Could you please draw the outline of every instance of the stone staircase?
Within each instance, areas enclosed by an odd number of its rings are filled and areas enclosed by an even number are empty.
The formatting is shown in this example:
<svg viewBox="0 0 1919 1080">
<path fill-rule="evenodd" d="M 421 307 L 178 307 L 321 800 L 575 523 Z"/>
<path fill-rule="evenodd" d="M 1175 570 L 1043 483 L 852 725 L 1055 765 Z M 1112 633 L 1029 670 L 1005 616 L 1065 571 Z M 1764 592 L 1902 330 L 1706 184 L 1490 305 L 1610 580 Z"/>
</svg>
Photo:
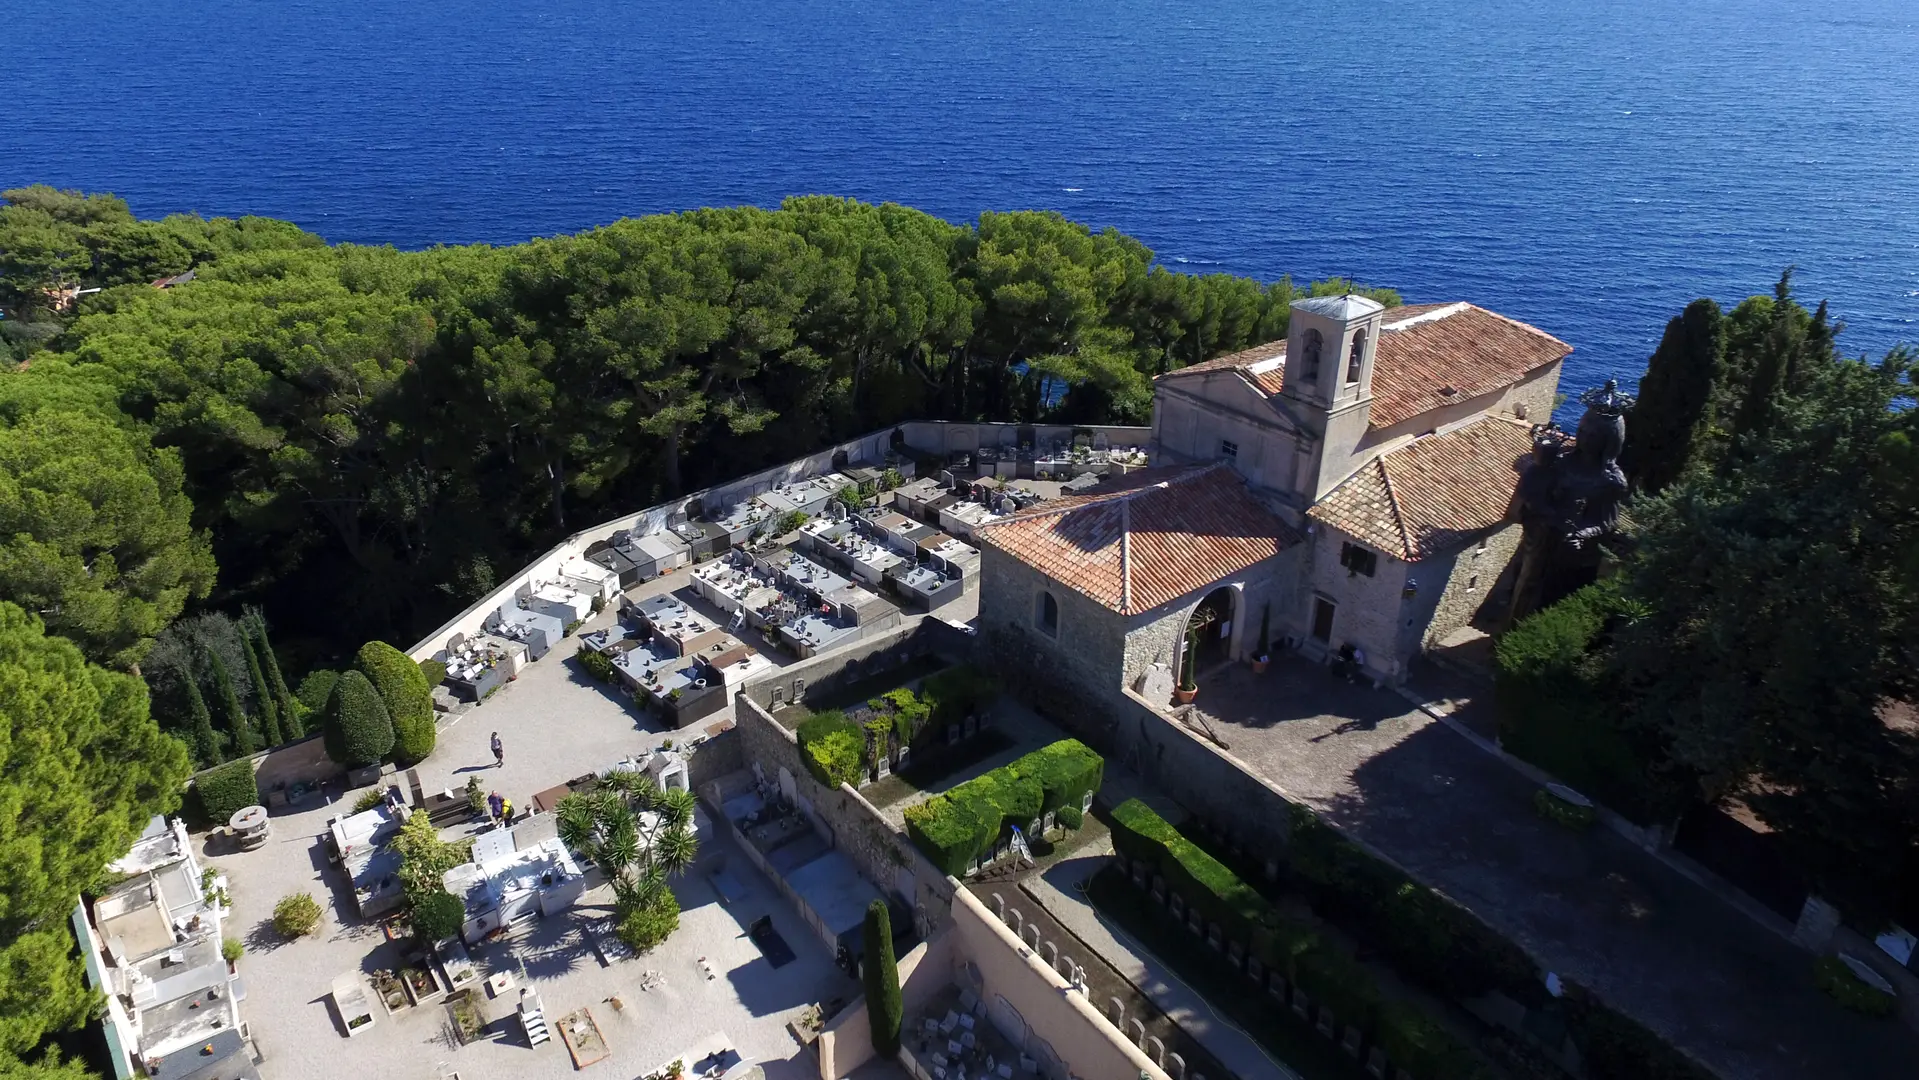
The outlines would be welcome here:
<svg viewBox="0 0 1919 1080">
<path fill-rule="evenodd" d="M 521 992 L 517 1010 L 528 1039 L 529 1046 L 537 1046 L 551 1040 L 551 1033 L 544 1015 L 542 1003 L 537 993 L 531 988 L 524 988 Z"/>
</svg>

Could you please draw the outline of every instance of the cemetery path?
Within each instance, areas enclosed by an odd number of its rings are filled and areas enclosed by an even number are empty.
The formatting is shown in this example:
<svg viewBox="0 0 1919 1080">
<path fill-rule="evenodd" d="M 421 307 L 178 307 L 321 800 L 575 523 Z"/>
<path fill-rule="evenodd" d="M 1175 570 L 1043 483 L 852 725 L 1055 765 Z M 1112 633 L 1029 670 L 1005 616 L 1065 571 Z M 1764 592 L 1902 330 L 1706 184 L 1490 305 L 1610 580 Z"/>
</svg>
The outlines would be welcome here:
<svg viewBox="0 0 1919 1080">
<path fill-rule="evenodd" d="M 1153 1002 L 1175 1023 L 1242 1080 L 1300 1080 L 1299 1074 L 1267 1053 L 1248 1035 L 1217 1014 L 1199 993 L 1187 985 L 1144 949 L 1102 920 L 1089 902 L 1076 890 L 1106 863 L 1111 852 L 1109 839 L 1022 881 L 1025 892 L 1050 915 Z"/>
</svg>

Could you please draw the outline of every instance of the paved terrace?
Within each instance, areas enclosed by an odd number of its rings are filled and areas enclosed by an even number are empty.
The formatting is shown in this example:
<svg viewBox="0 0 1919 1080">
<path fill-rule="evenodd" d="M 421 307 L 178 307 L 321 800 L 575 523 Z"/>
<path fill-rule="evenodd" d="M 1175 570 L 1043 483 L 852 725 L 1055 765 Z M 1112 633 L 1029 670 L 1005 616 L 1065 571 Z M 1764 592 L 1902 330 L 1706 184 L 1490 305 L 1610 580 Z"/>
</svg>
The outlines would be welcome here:
<svg viewBox="0 0 1919 1080">
<path fill-rule="evenodd" d="M 1812 985 L 1811 957 L 1604 827 L 1576 834 L 1539 818 L 1530 807 L 1534 785 L 1395 693 L 1334 681 L 1324 668 L 1285 656 L 1260 677 L 1237 665 L 1202 679 L 1199 703 L 1234 756 L 1286 793 L 1471 909 L 1561 974 L 1598 990 L 1608 1001 L 1701 1057 L 1729 1080 L 1912 1077 L 1919 1058 L 1919 1036 L 1902 1026 L 1850 1014 Z M 1477 729 L 1488 723 L 1489 701 L 1463 703 L 1460 718 Z"/>
</svg>

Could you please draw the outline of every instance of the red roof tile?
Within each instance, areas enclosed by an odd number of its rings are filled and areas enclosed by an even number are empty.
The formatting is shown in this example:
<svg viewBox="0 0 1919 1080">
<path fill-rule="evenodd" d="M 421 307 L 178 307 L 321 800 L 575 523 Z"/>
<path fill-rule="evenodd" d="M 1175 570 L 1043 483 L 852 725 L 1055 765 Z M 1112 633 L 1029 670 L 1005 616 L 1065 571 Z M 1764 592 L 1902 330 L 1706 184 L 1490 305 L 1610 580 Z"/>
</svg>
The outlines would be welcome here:
<svg viewBox="0 0 1919 1080">
<path fill-rule="evenodd" d="M 1298 535 L 1250 494 L 1243 480 L 1222 464 L 1142 470 L 1088 494 L 1060 499 L 980 528 L 975 535 L 984 544 L 999 548 L 1054 580 L 1123 615 L 1146 611 L 1213 584 L 1223 577 L 1274 556 L 1298 541 Z"/>
<path fill-rule="evenodd" d="M 1422 437 L 1369 463 L 1311 508 L 1309 516 L 1403 561 L 1414 562 L 1458 545 L 1470 537 L 1509 519 L 1520 473 L 1533 452 L 1529 426 L 1513 420 L 1490 416 L 1443 434 Z"/>
<path fill-rule="evenodd" d="M 1573 347 L 1531 326 L 1467 304 L 1425 304 L 1388 309 L 1382 317 L 1382 331 L 1376 354 L 1370 427 L 1385 428 L 1460 399 L 1487 393 L 1520 381 L 1526 375 L 1568 355 Z M 1267 395 L 1279 394 L 1283 386 L 1283 363 L 1256 374 L 1248 369 L 1285 356 L 1285 342 L 1280 340 L 1169 372 L 1160 379 L 1217 370 L 1240 370 Z"/>
</svg>

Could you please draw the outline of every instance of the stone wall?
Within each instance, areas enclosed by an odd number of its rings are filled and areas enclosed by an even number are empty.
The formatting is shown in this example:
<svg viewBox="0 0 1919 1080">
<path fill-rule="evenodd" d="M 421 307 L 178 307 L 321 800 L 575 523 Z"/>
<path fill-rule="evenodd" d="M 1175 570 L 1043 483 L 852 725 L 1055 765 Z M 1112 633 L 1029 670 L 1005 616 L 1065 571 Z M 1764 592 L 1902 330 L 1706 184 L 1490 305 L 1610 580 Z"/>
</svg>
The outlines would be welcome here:
<svg viewBox="0 0 1919 1080">
<path fill-rule="evenodd" d="M 1232 623 L 1226 654 L 1230 660 L 1248 659 L 1257 645 L 1262 610 L 1270 610 L 1269 632 L 1272 642 L 1299 634 L 1296 612 L 1302 553 L 1296 548 L 1131 619 L 1125 639 L 1120 686 L 1137 691 L 1140 679 L 1162 662 L 1174 676 L 1178 676 L 1186 629 L 1194 611 L 1219 587 L 1233 588 L 1236 599 L 1229 615 Z M 1117 686 L 1107 691 L 1116 694 Z"/>
<path fill-rule="evenodd" d="M 1106 698 L 1116 694 L 1124 668 L 1129 620 L 1078 592 L 1062 587 L 1035 569 L 988 543 L 982 548 L 979 628 L 987 642 L 988 665 L 996 671 L 1018 671 L 1018 676 L 1033 683 L 1036 691 L 1049 686 L 1068 695 Z M 1057 631 L 1049 635 L 1038 628 L 1041 593 L 1051 593 L 1058 606 Z"/>
<path fill-rule="evenodd" d="M 939 655 L 957 663 L 971 656 L 973 647 L 970 633 L 936 618 L 922 618 L 861 640 L 853 645 L 809 660 L 763 673 L 744 685 L 739 692 L 764 708 L 775 709 L 810 696 L 815 700 L 830 695 L 840 686 L 924 656 Z"/>
<path fill-rule="evenodd" d="M 269 797 L 274 790 L 302 782 L 313 784 L 328 782 L 345 775 L 345 768 L 327 756 L 322 739 L 316 729 L 314 734 L 253 755 L 253 759 L 258 787 L 263 797 Z M 317 726 L 318 716 L 310 718 Z"/>
<path fill-rule="evenodd" d="M 944 923 L 951 900 L 953 883 L 918 851 L 903 834 L 892 827 L 881 812 L 849 785 L 831 789 L 818 782 L 804 767 L 795 735 L 774 720 L 764 708 L 743 694 L 736 699 L 736 729 L 743 761 L 758 765 L 765 778 L 792 792 L 819 832 L 859 868 L 860 872 L 883 891 L 897 895 L 916 915 L 924 937 Z"/>
<path fill-rule="evenodd" d="M 1323 523 L 1315 521 L 1312 539 L 1312 588 L 1301 598 L 1302 631 L 1297 635 L 1309 655 L 1319 657 L 1350 643 L 1366 651 L 1368 667 L 1389 680 L 1401 676 L 1410 657 L 1401 647 L 1402 593 L 1408 570 L 1408 564 Z M 1323 645 L 1309 636 L 1315 595 L 1330 599 L 1336 606 L 1330 641 Z M 1374 575 L 1357 574 L 1339 563 L 1344 544 L 1355 543 L 1378 556 Z"/>
<path fill-rule="evenodd" d="M 1420 596 L 1407 602 L 1408 648 L 1424 651 L 1458 628 L 1474 623 L 1495 628 L 1502 626 L 1510 610 L 1520 560 L 1518 556 L 1524 529 L 1516 523 L 1497 528 L 1461 548 L 1421 562 L 1412 571 L 1420 586 Z"/>
</svg>

